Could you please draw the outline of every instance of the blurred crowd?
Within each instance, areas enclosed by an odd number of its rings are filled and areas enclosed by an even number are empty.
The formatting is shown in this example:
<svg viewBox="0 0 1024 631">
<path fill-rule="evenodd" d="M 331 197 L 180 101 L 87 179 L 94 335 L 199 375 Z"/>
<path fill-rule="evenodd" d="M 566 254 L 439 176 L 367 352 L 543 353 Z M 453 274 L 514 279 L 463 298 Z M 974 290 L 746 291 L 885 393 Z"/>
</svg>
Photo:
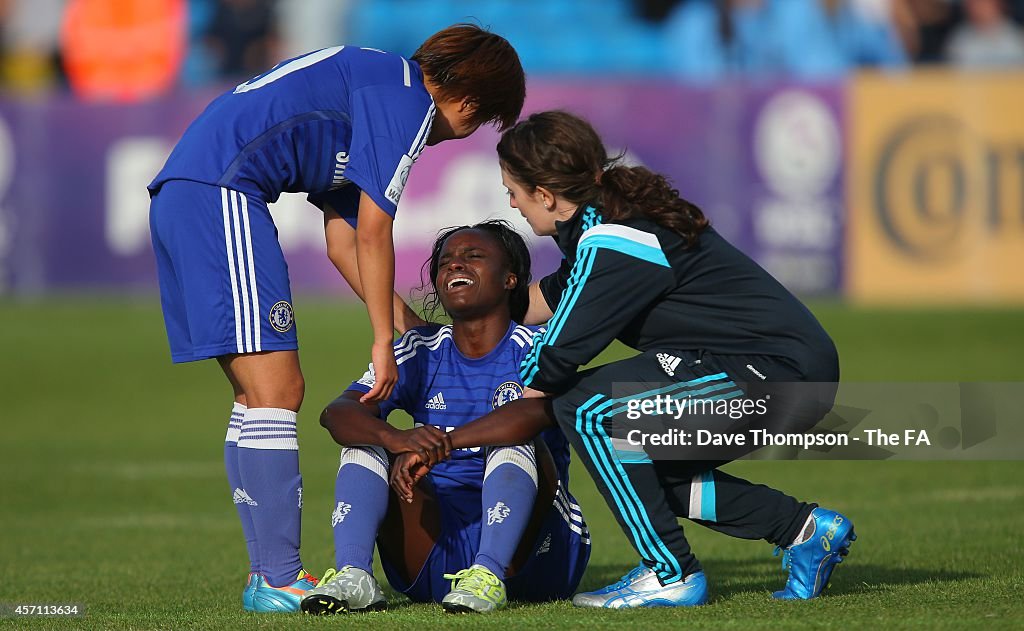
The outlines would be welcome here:
<svg viewBox="0 0 1024 631">
<path fill-rule="evenodd" d="M 475 21 L 505 35 L 518 49 L 530 76 L 641 76 L 696 83 L 716 81 L 724 77 L 790 77 L 810 80 L 836 78 L 859 66 L 898 70 L 916 64 L 948 64 L 967 69 L 1024 67 L 1024 0 L 0 0 L 0 88 L 6 93 L 39 94 L 70 86 L 82 96 L 131 100 L 182 87 L 218 86 L 255 75 L 282 59 L 338 43 L 372 46 L 408 55 L 431 33 L 454 22 Z"/>
</svg>

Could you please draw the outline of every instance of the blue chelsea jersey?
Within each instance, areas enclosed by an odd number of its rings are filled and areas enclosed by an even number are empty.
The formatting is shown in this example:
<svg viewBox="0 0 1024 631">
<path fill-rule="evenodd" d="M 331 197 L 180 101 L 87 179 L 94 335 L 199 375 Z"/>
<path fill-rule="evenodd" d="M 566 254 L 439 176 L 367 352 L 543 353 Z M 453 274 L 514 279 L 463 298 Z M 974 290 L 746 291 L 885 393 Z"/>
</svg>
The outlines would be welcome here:
<svg viewBox="0 0 1024 631">
<path fill-rule="evenodd" d="M 484 415 L 503 404 L 521 397 L 523 391 L 518 371 L 520 363 L 530 348 L 535 334 L 543 331 L 543 327 L 526 327 L 512 322 L 504 337 L 489 354 L 476 359 L 464 357 L 453 342 L 451 326 L 430 326 L 413 328 L 394 345 L 399 374 L 398 381 L 389 399 L 380 403 L 381 415 L 386 418 L 394 409 L 401 409 L 410 414 L 417 425 L 430 424 L 444 431 L 449 431 Z M 485 465 L 485 455 L 482 447 L 454 450 L 450 459 L 437 465 L 429 474 L 436 489 L 442 492 L 459 488 L 480 492 Z M 568 489 L 569 445 L 559 428 L 552 428 L 541 434 L 550 450 L 563 488 Z M 375 384 L 371 368 L 361 379 L 353 383 L 348 389 L 366 393 Z"/>
<path fill-rule="evenodd" d="M 273 203 L 282 192 L 306 192 L 317 207 L 328 204 L 353 224 L 355 220 L 360 190 L 365 192 L 393 218 L 411 167 L 425 146 L 435 112 L 434 103 L 423 82 L 419 65 L 400 56 L 372 49 L 338 46 L 291 59 L 221 95 L 190 125 L 149 188 L 154 194 L 166 180 L 183 179 L 229 188 Z"/>
</svg>

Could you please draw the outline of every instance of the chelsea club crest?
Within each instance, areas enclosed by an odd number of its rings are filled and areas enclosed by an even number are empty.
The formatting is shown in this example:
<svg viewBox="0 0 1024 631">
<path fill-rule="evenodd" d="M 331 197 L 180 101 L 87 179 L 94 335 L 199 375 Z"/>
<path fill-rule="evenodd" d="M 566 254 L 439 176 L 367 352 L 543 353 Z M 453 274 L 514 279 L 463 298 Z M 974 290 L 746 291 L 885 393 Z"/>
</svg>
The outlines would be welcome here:
<svg viewBox="0 0 1024 631">
<path fill-rule="evenodd" d="M 294 315 L 292 306 L 286 301 L 279 301 L 271 307 L 269 314 L 269 320 L 274 329 L 283 333 L 289 331 L 292 327 L 294 323 Z"/>
<path fill-rule="evenodd" d="M 501 384 L 495 391 L 492 398 L 492 407 L 495 409 L 511 401 L 521 398 L 523 394 L 523 390 L 521 385 L 514 381 L 508 381 Z"/>
</svg>

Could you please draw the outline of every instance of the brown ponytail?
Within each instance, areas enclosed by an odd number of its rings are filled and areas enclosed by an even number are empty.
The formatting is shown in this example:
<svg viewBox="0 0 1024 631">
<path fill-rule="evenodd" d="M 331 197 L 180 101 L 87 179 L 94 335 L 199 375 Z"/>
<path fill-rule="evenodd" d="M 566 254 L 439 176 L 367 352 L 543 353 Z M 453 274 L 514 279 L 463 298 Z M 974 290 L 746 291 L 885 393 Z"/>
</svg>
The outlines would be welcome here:
<svg viewBox="0 0 1024 631">
<path fill-rule="evenodd" d="M 641 216 L 677 233 L 689 248 L 695 244 L 699 235 L 709 224 L 700 208 L 679 196 L 679 192 L 671 186 L 665 177 L 646 168 L 617 165 L 608 168 L 600 177 L 602 214 L 608 219 L 615 220 Z"/>
<path fill-rule="evenodd" d="M 618 164 L 622 156 L 609 158 L 600 137 L 589 123 L 578 116 L 562 111 L 548 111 L 534 114 L 504 132 L 497 146 L 501 166 L 516 180 L 532 191 L 541 186 L 575 204 L 598 203 L 606 219 L 619 220 L 634 217 L 644 217 L 679 234 L 688 247 L 695 245 L 698 235 L 710 224 L 697 206 L 681 198 L 664 177 L 643 167 L 629 167 Z"/>
</svg>

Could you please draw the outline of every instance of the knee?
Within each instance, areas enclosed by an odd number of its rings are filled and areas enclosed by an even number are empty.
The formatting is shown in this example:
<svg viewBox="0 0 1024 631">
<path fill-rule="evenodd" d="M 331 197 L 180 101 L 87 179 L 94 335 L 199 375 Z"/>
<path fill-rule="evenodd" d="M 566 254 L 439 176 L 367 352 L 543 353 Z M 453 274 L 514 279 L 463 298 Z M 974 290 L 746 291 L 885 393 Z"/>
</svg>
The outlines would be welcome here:
<svg viewBox="0 0 1024 631">
<path fill-rule="evenodd" d="M 339 470 L 346 465 L 356 465 L 364 468 L 374 473 L 387 482 L 389 469 L 391 464 L 387 453 L 382 447 L 368 446 L 343 447 L 341 451 L 339 466 Z"/>
<path fill-rule="evenodd" d="M 555 418 L 559 426 L 563 431 L 576 429 L 574 420 L 577 407 L 570 396 L 569 393 L 554 398 L 551 403 Z"/>
<path fill-rule="evenodd" d="M 322 428 L 330 430 L 332 425 L 332 405 L 329 405 L 321 411 L 319 418 L 319 422 Z"/>
<path fill-rule="evenodd" d="M 298 412 L 303 401 L 305 385 L 304 379 L 300 372 L 283 378 L 279 377 L 256 385 L 251 392 L 246 391 L 246 398 L 250 407 L 265 408 L 281 408 Z"/>
<path fill-rule="evenodd" d="M 298 412 L 304 399 L 305 383 L 304 378 L 300 372 L 291 378 L 283 387 L 283 398 L 294 404 L 294 410 Z"/>
<path fill-rule="evenodd" d="M 487 453 L 484 477 L 485 482 L 503 465 L 510 465 L 516 469 L 503 468 L 504 474 L 498 474 L 506 477 L 517 469 L 525 472 L 536 486 L 538 475 L 538 467 L 536 450 L 533 441 L 521 445 L 491 448 Z M 500 480 L 498 484 L 503 484 L 506 480 Z"/>
<path fill-rule="evenodd" d="M 595 393 L 577 388 L 553 399 L 553 411 L 559 426 L 566 435 L 571 437 L 580 433 L 580 426 L 585 427 L 596 411 L 596 403 L 593 399 Z"/>
</svg>

